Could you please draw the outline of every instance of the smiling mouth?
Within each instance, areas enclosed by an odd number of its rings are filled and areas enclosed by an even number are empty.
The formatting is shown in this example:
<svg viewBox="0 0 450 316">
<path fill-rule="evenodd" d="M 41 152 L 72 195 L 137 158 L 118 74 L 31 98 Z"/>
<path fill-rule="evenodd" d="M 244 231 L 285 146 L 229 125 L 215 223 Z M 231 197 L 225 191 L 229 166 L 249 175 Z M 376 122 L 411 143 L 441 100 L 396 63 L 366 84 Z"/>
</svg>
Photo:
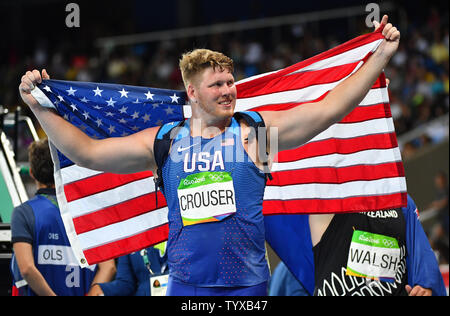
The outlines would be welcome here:
<svg viewBox="0 0 450 316">
<path fill-rule="evenodd" d="M 226 100 L 219 102 L 218 103 L 223 106 L 231 106 L 232 104 L 232 100 L 230 99 L 231 100 Z"/>
</svg>

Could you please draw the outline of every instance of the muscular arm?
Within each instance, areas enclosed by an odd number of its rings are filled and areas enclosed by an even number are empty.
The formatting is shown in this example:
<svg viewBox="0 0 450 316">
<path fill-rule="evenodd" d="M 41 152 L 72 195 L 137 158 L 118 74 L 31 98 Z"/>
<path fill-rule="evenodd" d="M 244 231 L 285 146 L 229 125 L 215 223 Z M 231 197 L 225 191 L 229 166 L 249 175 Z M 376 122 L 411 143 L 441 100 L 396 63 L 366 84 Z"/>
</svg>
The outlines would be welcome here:
<svg viewBox="0 0 450 316">
<path fill-rule="evenodd" d="M 129 173 L 153 169 L 154 165 L 153 146 L 157 128 L 150 128 L 126 137 L 119 137 L 100 140 L 96 140 L 89 137 L 76 127 L 66 121 L 51 109 L 42 107 L 31 94 L 31 91 L 37 83 L 42 81 L 41 74 L 36 69 L 31 72 L 29 70 L 22 78 L 19 90 L 23 100 L 31 109 L 51 141 L 63 153 L 78 165 L 92 169 L 116 173 Z M 41 73 L 44 79 L 49 79 L 48 75 L 45 70 Z"/>
<path fill-rule="evenodd" d="M 276 127 L 278 131 L 278 151 L 295 148 L 300 146 L 333 124 L 339 121 L 349 113 L 361 102 L 372 86 L 398 47 L 400 35 L 396 28 L 389 24 L 386 25 L 388 17 L 384 15 L 382 23 L 385 25 L 382 32 L 385 38 L 376 51 L 361 68 L 348 78 L 335 87 L 324 99 L 318 102 L 306 104 L 289 110 L 276 112 L 269 111 L 261 113 L 270 131 L 270 127 Z"/>
</svg>

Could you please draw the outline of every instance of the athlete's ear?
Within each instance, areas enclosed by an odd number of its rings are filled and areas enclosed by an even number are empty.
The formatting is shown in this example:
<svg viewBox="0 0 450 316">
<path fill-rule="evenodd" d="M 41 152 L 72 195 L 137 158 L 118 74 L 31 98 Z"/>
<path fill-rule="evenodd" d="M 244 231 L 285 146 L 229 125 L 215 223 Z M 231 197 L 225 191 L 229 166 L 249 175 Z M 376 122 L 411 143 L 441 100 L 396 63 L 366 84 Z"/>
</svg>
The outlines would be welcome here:
<svg viewBox="0 0 450 316">
<path fill-rule="evenodd" d="M 191 83 L 190 82 L 187 86 L 186 91 L 187 91 L 187 95 L 189 99 L 190 100 L 194 103 L 196 103 L 197 99 L 197 94 L 195 86 Z"/>
</svg>

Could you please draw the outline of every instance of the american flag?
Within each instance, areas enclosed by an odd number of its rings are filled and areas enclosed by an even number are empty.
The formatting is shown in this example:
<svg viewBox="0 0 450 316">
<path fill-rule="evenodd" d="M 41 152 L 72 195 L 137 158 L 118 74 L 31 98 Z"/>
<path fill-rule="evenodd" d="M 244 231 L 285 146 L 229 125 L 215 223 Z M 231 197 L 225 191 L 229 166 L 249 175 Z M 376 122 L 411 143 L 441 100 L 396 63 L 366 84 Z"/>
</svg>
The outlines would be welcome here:
<svg viewBox="0 0 450 316">
<path fill-rule="evenodd" d="M 382 73 L 367 95 L 357 108 L 340 122 L 332 126 L 299 148 L 279 153 L 272 168 L 273 180 L 267 183 L 263 206 L 263 215 L 284 214 L 329 213 L 374 210 L 406 206 L 406 181 L 389 106 L 389 99 L 384 75 Z M 82 266 L 99 262 L 135 251 L 166 240 L 168 234 L 167 209 L 164 197 L 158 192 L 158 208 L 155 208 L 155 188 L 151 171 L 127 175 L 119 175 L 90 170 L 76 165 L 58 151 L 53 149 L 57 195 L 62 217 L 73 249 Z M 125 136 L 145 128 L 190 117 L 190 109 L 184 92 L 179 91 L 109 84 L 45 80 L 32 93 L 42 105 L 55 108 L 60 115 L 92 137 L 99 138 Z M 238 94 L 236 111 L 284 110 L 321 99 L 340 82 L 355 72 L 376 49 L 383 39 L 380 31 L 361 36 L 314 57 L 284 69 L 246 79 L 236 83 Z"/>
<path fill-rule="evenodd" d="M 384 73 L 382 73 L 359 105 L 339 123 L 333 125 L 299 148 L 280 152 L 272 168 L 273 181 L 268 182 L 265 193 L 263 208 L 265 215 L 284 213 L 328 213 L 387 209 L 394 206 L 398 207 L 406 205 L 406 185 L 403 166 L 390 110 L 388 92 Z M 314 57 L 279 71 L 248 79 L 238 83 L 238 104 L 235 111 L 251 110 L 256 111 L 280 111 L 323 99 L 329 91 L 361 67 L 364 62 L 376 49 L 383 39 L 380 31 L 361 36 Z"/>
<path fill-rule="evenodd" d="M 92 170 L 77 165 L 51 145 L 53 159 L 55 166 L 55 182 L 59 207 L 68 237 L 81 266 L 96 263 L 142 249 L 167 239 L 168 230 L 167 217 L 167 209 L 164 197 L 158 192 L 158 208 L 156 208 L 155 191 L 152 172 L 143 172 L 131 174 L 114 174 Z M 147 128 L 174 121 L 183 120 L 185 112 L 189 112 L 189 107 L 184 106 L 186 102 L 186 93 L 180 91 L 110 84 L 53 80 L 44 80 L 32 93 L 43 106 L 54 107 L 61 116 L 93 138 L 100 139 L 111 137 L 123 137 Z"/>
</svg>

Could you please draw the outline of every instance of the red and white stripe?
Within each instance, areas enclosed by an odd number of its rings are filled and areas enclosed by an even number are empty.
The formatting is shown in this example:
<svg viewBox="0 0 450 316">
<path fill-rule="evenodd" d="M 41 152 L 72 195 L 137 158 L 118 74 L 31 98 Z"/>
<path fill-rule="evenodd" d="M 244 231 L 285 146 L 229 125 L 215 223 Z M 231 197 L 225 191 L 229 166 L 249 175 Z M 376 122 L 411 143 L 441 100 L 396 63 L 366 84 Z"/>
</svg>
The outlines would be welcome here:
<svg viewBox="0 0 450 316">
<path fill-rule="evenodd" d="M 272 167 L 273 180 L 268 182 L 264 198 L 263 211 L 265 215 L 285 213 L 321 213 L 375 210 L 406 205 L 406 184 L 400 152 L 397 144 L 384 74 L 382 73 L 369 92 L 356 109 L 338 123 L 333 125 L 299 148 L 279 153 Z M 262 111 L 267 110 L 277 111 L 299 106 L 305 103 L 318 101 L 325 97 L 329 91 L 361 67 L 365 59 L 371 55 L 382 41 L 381 33 L 374 33 L 368 36 L 362 36 L 315 57 L 282 70 L 237 83 L 238 91 L 237 111 L 250 110 Z"/>
<path fill-rule="evenodd" d="M 155 198 L 153 176 L 151 172 L 144 172 L 126 175 L 120 175 L 100 172 L 73 165 L 57 170 L 55 176 L 57 194 L 63 220 L 73 249 L 81 265 L 86 265 L 96 263 L 144 248 L 167 239 L 168 231 L 167 215 L 168 209 L 162 193 L 158 191 L 158 208 L 154 208 L 156 204 Z"/>
<path fill-rule="evenodd" d="M 406 182 L 389 106 L 389 100 L 384 75 L 382 74 L 359 106 L 340 122 L 322 132 L 300 148 L 279 153 L 272 169 L 273 180 L 266 187 L 263 208 L 264 215 L 288 213 L 318 213 L 375 210 L 406 205 Z M 71 244 L 82 266 L 95 263 L 123 255 L 166 240 L 168 234 L 167 205 L 162 194 L 158 192 L 158 208 L 155 208 L 155 188 L 151 171 L 128 175 L 115 175 L 91 170 L 74 165 L 56 171 L 57 193 L 62 215 Z M 383 38 L 379 32 L 357 38 L 333 49 L 285 69 L 245 79 L 237 83 L 238 95 L 236 111 L 255 110 L 283 110 L 320 100 L 340 82 L 355 72 L 378 46 Z M 190 109 L 186 107 L 185 116 L 189 117 Z"/>
</svg>

